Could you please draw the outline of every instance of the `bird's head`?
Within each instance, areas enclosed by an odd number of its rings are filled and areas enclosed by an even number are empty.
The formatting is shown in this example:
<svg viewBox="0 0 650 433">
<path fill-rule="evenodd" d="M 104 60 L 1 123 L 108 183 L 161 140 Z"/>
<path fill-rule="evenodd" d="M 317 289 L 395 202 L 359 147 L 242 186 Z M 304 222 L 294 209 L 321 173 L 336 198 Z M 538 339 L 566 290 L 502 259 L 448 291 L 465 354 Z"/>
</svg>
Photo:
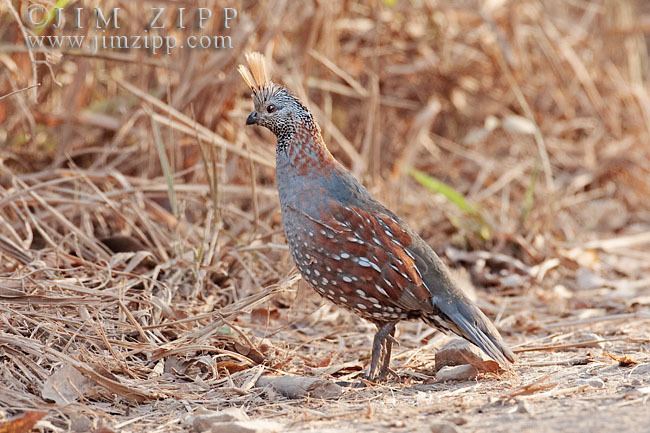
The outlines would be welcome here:
<svg viewBox="0 0 650 433">
<path fill-rule="evenodd" d="M 269 78 L 264 57 L 258 53 L 252 53 L 245 55 L 249 68 L 239 64 L 239 72 L 251 90 L 255 109 L 247 116 L 246 125 L 257 125 L 265 127 L 274 133 L 278 139 L 295 131 L 299 123 L 312 122 L 311 115 L 305 106 L 289 90 L 282 86 L 272 82 Z"/>
</svg>

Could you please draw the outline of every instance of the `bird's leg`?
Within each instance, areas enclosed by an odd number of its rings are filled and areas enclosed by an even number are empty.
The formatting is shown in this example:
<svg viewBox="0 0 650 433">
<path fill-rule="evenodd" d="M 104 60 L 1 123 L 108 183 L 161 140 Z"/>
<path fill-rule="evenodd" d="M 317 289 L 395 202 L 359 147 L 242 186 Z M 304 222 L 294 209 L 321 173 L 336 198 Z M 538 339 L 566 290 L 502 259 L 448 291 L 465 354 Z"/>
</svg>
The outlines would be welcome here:
<svg viewBox="0 0 650 433">
<path fill-rule="evenodd" d="M 378 331 L 375 335 L 372 348 L 371 359 L 368 373 L 366 377 L 369 381 L 384 380 L 389 370 L 390 359 L 394 332 L 395 330 L 395 323 L 386 323 L 382 325 L 378 325 Z M 379 364 L 381 359 L 381 365 Z"/>
<path fill-rule="evenodd" d="M 383 353 L 382 364 L 379 373 L 378 380 L 385 380 L 388 375 L 390 371 L 390 364 L 391 354 L 393 342 L 395 342 L 394 333 L 395 335 L 395 324 L 390 324 L 392 325 L 390 331 L 386 336 L 384 340 L 384 348 Z"/>
</svg>

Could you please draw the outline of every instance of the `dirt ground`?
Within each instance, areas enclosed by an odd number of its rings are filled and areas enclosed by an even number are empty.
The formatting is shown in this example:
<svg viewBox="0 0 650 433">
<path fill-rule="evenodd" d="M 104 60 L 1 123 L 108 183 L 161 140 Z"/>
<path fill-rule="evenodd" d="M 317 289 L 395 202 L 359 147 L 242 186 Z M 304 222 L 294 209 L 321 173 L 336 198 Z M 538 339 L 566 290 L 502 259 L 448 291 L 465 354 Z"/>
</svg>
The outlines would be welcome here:
<svg viewBox="0 0 650 433">
<path fill-rule="evenodd" d="M 192 377 L 177 357 L 163 358 L 174 366 L 154 382 L 159 389 L 168 391 L 165 397 L 135 405 L 126 398 L 114 398 L 112 403 L 91 402 L 83 399 L 77 403 L 39 406 L 54 424 L 38 424 L 47 431 L 79 431 L 85 425 L 104 426 L 114 431 L 137 432 L 191 431 L 195 417 L 221 411 L 229 407 L 241 408 L 251 419 L 264 421 L 261 427 L 249 431 L 332 432 L 511 432 L 646 432 L 650 416 L 647 405 L 650 394 L 650 314 L 644 309 L 637 311 L 611 309 L 614 301 L 620 301 L 612 290 L 586 290 L 571 301 L 577 304 L 589 301 L 591 310 L 579 310 L 558 319 L 547 315 L 534 330 L 530 325 L 536 318 L 529 317 L 529 333 L 512 335 L 504 325 L 518 304 L 535 304 L 536 291 L 499 301 L 502 312 L 500 326 L 509 342 L 519 354 L 513 373 L 485 374 L 474 380 L 440 383 L 435 380 L 434 353 L 449 338 L 413 321 L 400 324 L 393 366 L 399 377 L 392 377 L 387 383 L 358 386 L 362 381 L 359 376 L 367 360 L 372 337 L 372 326 L 300 289 L 301 301 L 260 318 L 260 307 L 231 322 L 233 326 L 240 321 L 247 324 L 245 331 L 254 346 L 274 353 L 275 368 L 258 366 L 230 375 L 226 387 L 223 378 Z M 269 388 L 252 386 L 260 375 L 277 375 L 281 367 L 283 374 L 320 378 L 343 385 L 340 393 L 331 398 L 286 398 Z M 178 348 L 173 352 L 180 355 L 197 347 Z M 609 314 L 599 314 L 598 306 L 610 308 Z M 278 296 L 292 298 L 296 293 L 288 292 Z"/>
<path fill-rule="evenodd" d="M 366 432 L 383 431 L 406 432 L 536 432 L 647 432 L 650 419 L 648 404 L 650 393 L 650 357 L 648 353 L 650 316 L 646 313 L 630 317 L 611 316 L 605 321 L 587 321 L 583 324 L 561 328 L 564 332 L 535 339 L 535 346 L 570 346 L 520 353 L 514 373 L 458 382 L 436 383 L 428 361 L 435 350 L 434 344 L 410 348 L 401 346 L 396 352 L 395 370 L 401 375 L 385 384 L 369 385 L 363 388 L 345 387 L 342 395 L 333 400 L 313 399 L 287 399 L 267 390 L 255 388 L 237 394 L 235 400 L 227 404 L 242 408 L 251 418 L 276 421 L 282 425 L 280 431 L 303 432 Z M 109 425 L 125 427 L 119 431 L 186 431 L 192 420 L 191 412 L 199 410 L 218 411 L 224 408 L 224 401 L 210 402 L 209 392 L 194 400 L 166 399 L 131 409 L 128 415 L 105 417 Z M 353 333 L 337 339 L 347 346 L 361 342 L 368 347 L 370 343 L 370 335 Z M 319 344 L 324 353 L 336 346 L 336 338 L 318 331 L 313 340 L 329 340 Z M 563 342 L 574 341 L 581 334 L 590 347 L 580 348 Z M 416 324 L 407 324 L 401 332 L 417 334 Z M 336 360 L 349 361 L 352 350 Z M 236 383 L 246 382 L 248 374 L 234 379 Z M 365 348 L 359 347 L 357 353 L 363 358 Z M 593 344 L 599 337 L 606 341 Z M 352 383 L 359 383 L 358 379 L 347 379 Z M 161 411 L 167 414 L 161 419 Z"/>
</svg>

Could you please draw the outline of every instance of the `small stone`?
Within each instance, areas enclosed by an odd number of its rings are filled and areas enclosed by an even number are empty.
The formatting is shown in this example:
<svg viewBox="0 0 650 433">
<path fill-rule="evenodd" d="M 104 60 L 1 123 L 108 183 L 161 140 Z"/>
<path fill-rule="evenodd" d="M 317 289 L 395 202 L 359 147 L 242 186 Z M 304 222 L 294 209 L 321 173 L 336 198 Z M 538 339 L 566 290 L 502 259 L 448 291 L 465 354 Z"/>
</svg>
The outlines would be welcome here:
<svg viewBox="0 0 650 433">
<path fill-rule="evenodd" d="M 467 364 L 462 365 L 452 366 L 446 366 L 440 369 L 436 374 L 436 382 L 456 381 L 460 381 L 473 379 L 478 376 L 479 372 L 474 366 Z"/>
<path fill-rule="evenodd" d="M 447 422 L 434 422 L 434 423 L 430 425 L 430 432 L 433 433 L 459 433 L 459 432 L 458 428 L 454 424 Z"/>
<path fill-rule="evenodd" d="M 501 286 L 505 288 L 513 288 L 522 287 L 526 284 L 526 280 L 523 276 L 516 274 L 511 274 L 502 278 L 500 281 Z"/>
<path fill-rule="evenodd" d="M 456 417 L 452 417 L 446 418 L 446 421 L 450 422 L 458 426 L 461 426 L 467 424 L 468 420 L 465 418 L 461 416 L 454 416 Z"/>
<path fill-rule="evenodd" d="M 532 414 L 532 412 L 528 404 L 525 400 L 517 400 L 516 413 L 531 414 Z"/>
<path fill-rule="evenodd" d="M 211 411 L 202 409 L 198 409 L 195 414 L 191 419 L 192 428 L 196 432 L 208 432 L 212 431 L 212 427 L 216 424 L 227 422 L 242 421 L 246 421 L 250 419 L 243 410 L 239 408 L 227 408 L 220 411 Z"/>
<path fill-rule="evenodd" d="M 435 356 L 435 367 L 437 371 L 447 366 L 455 366 L 469 364 L 477 370 L 481 372 L 497 372 L 501 369 L 497 362 L 484 355 L 477 347 L 462 339 L 456 338 L 449 342 L 438 351 Z"/>
<path fill-rule="evenodd" d="M 605 387 L 605 383 L 602 379 L 595 377 L 593 378 L 585 379 L 581 379 L 577 381 L 578 386 L 579 385 L 585 385 L 590 386 L 596 388 L 603 388 Z"/>
<path fill-rule="evenodd" d="M 637 375 L 641 375 L 645 376 L 646 375 L 650 375 L 650 363 L 645 363 L 647 364 L 640 364 L 634 367 L 633 368 L 630 372 L 630 374 Z"/>
<path fill-rule="evenodd" d="M 285 431 L 285 427 L 281 424 L 277 422 L 268 420 L 251 420 L 248 421 L 222 422 L 213 424 L 208 432 L 213 433 L 275 433 Z"/>
<path fill-rule="evenodd" d="M 336 383 L 320 378 L 296 376 L 282 376 L 278 377 L 268 376 L 261 376 L 256 383 L 255 387 L 271 387 L 277 392 L 290 399 L 296 399 L 308 397 L 320 399 L 335 399 L 340 397 L 343 392 L 343 388 Z"/>
</svg>

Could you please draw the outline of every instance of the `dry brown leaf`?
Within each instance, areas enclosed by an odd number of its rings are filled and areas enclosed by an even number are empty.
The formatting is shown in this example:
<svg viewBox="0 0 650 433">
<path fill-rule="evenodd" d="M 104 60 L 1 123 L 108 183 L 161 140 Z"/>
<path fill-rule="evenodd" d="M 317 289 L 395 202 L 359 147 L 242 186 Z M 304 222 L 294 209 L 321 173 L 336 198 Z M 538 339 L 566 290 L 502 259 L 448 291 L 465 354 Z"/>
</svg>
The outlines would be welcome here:
<svg viewBox="0 0 650 433">
<path fill-rule="evenodd" d="M 628 355 L 616 355 L 608 352 L 604 352 L 604 355 L 618 362 L 619 366 L 624 367 L 629 367 L 638 364 L 638 361 Z"/>
<path fill-rule="evenodd" d="M 51 400 L 58 404 L 68 404 L 78 400 L 93 388 L 93 382 L 85 377 L 73 366 L 66 364 L 53 373 L 45 382 L 41 393 L 42 397 L 47 400 Z"/>
<path fill-rule="evenodd" d="M 143 251 L 148 251 L 148 248 L 143 245 L 141 241 L 133 237 L 129 236 L 118 235 L 114 235 L 114 236 L 98 239 L 102 243 L 114 253 L 123 253 Z"/>
<path fill-rule="evenodd" d="M 221 361 L 216 364 L 218 371 L 222 371 L 225 370 L 229 373 L 234 373 L 246 370 L 251 367 L 249 365 L 230 360 L 224 360 L 226 361 Z"/>
<path fill-rule="evenodd" d="M 269 324 L 272 320 L 277 320 L 281 317 L 278 309 L 274 308 L 269 309 L 267 308 L 255 308 L 250 312 L 252 322 L 261 325 L 265 325 Z"/>
<path fill-rule="evenodd" d="M 1 424 L 0 425 L 0 433 L 26 433 L 31 431 L 37 422 L 48 414 L 45 412 L 25 412 L 23 414 L 13 418 Z"/>
</svg>

